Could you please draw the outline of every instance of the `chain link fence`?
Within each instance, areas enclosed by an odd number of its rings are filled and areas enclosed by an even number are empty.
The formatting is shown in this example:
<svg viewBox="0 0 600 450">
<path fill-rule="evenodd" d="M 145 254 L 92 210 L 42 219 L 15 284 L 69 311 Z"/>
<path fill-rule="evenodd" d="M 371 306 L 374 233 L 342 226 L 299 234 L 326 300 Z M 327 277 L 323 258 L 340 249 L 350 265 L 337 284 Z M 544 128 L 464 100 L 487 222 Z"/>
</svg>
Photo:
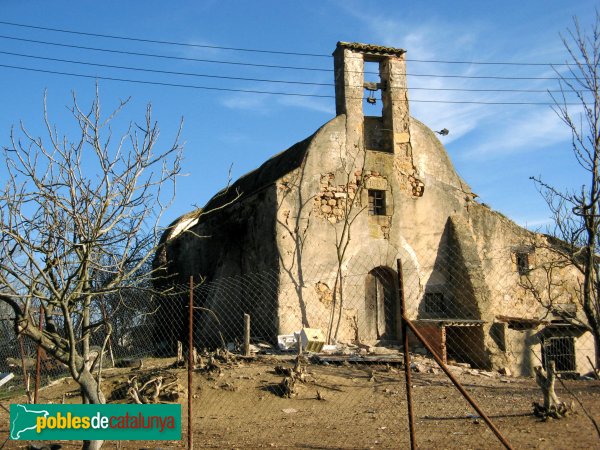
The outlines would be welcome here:
<svg viewBox="0 0 600 450">
<path fill-rule="evenodd" d="M 132 290 L 97 300 L 93 315 L 110 321 L 113 331 L 108 341 L 105 327 L 99 327 L 91 340 L 95 349 L 105 344 L 106 377 L 113 377 L 105 386 L 110 401 L 132 401 L 132 397 L 113 395 L 119 380 L 122 386 L 134 374 L 140 378 L 169 373 L 182 387 L 172 402 L 193 398 L 192 433 L 196 447 L 233 448 L 283 447 L 288 448 L 405 448 L 410 446 L 403 345 L 402 298 L 406 317 L 426 342 L 408 331 L 411 383 L 416 441 L 425 448 L 498 448 L 502 445 L 433 359 L 437 356 L 514 447 L 553 446 L 558 440 L 568 448 L 590 448 L 600 445 L 593 421 L 600 415 L 600 396 L 596 363 L 597 345 L 581 303 L 581 276 L 573 267 L 558 264 L 542 250 L 521 246 L 486 251 L 485 258 L 449 246 L 444 250 L 403 251 L 410 256 L 398 260 L 399 251 L 391 247 L 385 254 L 355 256 L 332 267 L 316 266 L 241 274 L 208 281 L 198 277 L 172 284 L 170 292 L 160 296 L 148 290 Z M 0 388 L 3 396 L 14 396 L 23 385 L 23 371 L 34 372 L 38 349 L 25 339 L 22 352 L 8 315 L 0 323 L 3 340 L 0 349 L 1 372 L 14 372 L 14 379 Z M 556 392 L 575 414 L 552 425 L 533 417 L 531 403 L 543 399 L 534 378 L 539 367 L 547 370 L 553 360 L 558 378 Z M 183 366 L 189 346 L 189 301 L 193 301 L 192 340 L 195 353 L 192 391 L 187 391 Z M 41 384 L 67 374 L 67 370 L 42 354 Z M 134 359 L 145 362 L 134 368 L 125 363 Z"/>
</svg>

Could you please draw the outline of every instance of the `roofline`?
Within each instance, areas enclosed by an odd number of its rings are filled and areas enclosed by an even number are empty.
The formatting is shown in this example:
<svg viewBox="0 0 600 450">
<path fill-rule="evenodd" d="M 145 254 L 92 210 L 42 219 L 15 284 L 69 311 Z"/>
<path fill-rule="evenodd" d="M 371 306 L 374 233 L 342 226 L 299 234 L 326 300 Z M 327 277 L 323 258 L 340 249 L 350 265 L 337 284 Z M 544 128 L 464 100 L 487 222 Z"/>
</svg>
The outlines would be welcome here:
<svg viewBox="0 0 600 450">
<path fill-rule="evenodd" d="M 406 50 L 404 49 L 389 47 L 380 46 L 371 44 L 367 44 L 355 42 L 349 42 L 339 41 L 336 46 L 336 50 L 341 49 L 348 49 L 368 54 L 380 56 L 401 56 L 405 54 Z"/>
</svg>

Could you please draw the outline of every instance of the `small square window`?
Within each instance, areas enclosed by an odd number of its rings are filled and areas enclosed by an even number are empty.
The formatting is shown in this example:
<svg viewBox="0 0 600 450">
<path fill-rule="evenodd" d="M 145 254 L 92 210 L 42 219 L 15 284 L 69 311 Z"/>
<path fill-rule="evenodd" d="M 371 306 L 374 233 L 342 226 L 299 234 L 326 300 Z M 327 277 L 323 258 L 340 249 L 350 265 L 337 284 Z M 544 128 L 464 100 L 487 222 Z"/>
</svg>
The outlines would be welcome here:
<svg viewBox="0 0 600 450">
<path fill-rule="evenodd" d="M 517 270 L 520 276 L 521 275 L 527 275 L 530 271 L 529 258 L 529 254 L 525 252 L 517 252 L 516 255 L 516 260 Z"/>
<path fill-rule="evenodd" d="M 385 196 L 385 191 L 381 190 L 368 190 L 368 197 L 369 215 L 386 215 Z"/>
<path fill-rule="evenodd" d="M 443 293 L 425 293 L 424 298 L 424 309 L 426 313 L 437 316 L 441 316 L 446 314 L 446 305 L 444 301 L 444 297 Z"/>
</svg>

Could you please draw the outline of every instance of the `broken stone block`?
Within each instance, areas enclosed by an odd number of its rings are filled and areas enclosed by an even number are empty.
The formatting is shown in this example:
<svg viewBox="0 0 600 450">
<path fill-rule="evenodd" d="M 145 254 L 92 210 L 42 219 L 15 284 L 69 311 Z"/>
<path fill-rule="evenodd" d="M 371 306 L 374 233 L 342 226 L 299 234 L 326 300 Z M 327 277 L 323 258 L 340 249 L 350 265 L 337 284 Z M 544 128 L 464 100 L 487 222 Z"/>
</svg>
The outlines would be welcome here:
<svg viewBox="0 0 600 450">
<path fill-rule="evenodd" d="M 425 365 L 418 363 L 411 363 L 411 369 L 415 372 L 420 373 L 424 373 L 427 371 L 427 367 Z"/>
</svg>

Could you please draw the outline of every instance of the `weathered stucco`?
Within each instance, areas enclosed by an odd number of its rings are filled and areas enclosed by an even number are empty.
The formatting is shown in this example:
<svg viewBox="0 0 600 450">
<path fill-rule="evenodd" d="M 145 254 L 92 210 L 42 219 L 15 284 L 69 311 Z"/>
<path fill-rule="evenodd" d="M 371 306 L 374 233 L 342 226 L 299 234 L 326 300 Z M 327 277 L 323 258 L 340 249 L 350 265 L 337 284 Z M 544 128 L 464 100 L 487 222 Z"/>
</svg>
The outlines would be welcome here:
<svg viewBox="0 0 600 450">
<path fill-rule="evenodd" d="M 545 237 L 526 230 L 476 201 L 471 189 L 457 174 L 442 144 L 431 130 L 409 115 L 404 50 L 340 42 L 334 53 L 337 115 L 310 137 L 279 154 L 214 197 L 203 209 L 184 216 L 170 227 L 163 239 L 169 244 L 156 260 L 165 261 L 171 280 L 185 281 L 190 275 L 208 280 L 265 272 L 274 277 L 277 289 L 263 292 L 243 283 L 225 295 L 216 289 L 202 297 L 202 305 L 229 319 L 228 338 L 240 337 L 243 312 L 261 319 L 261 337 L 273 341 L 277 334 L 288 334 L 305 327 L 323 329 L 329 341 L 393 341 L 400 338 L 396 261 L 402 260 L 407 316 L 424 326 L 433 341 L 442 342 L 435 329 L 443 330 L 450 353 L 485 368 L 509 367 L 514 373 L 529 373 L 536 350 L 531 342 L 534 331 L 513 330 L 519 319 L 538 319 L 548 313 L 523 286 L 523 275 L 516 269 L 515 254 L 523 247 L 532 248 L 549 243 Z M 381 90 L 382 103 L 381 116 L 364 116 L 364 61 L 380 63 L 380 84 L 367 86 Z M 578 276 L 567 267 L 559 273 L 567 281 L 556 298 L 563 303 L 573 302 L 572 290 Z M 447 305 L 444 317 L 433 317 L 422 301 L 427 294 L 442 295 Z M 388 317 L 372 315 L 382 297 L 386 303 Z M 369 194 L 373 208 L 375 194 L 383 196 L 377 213 L 369 214 Z M 208 330 L 216 328 L 205 322 L 200 327 L 207 341 L 216 339 Z M 540 249 L 530 256 L 541 260 L 551 259 L 551 252 Z M 532 273 L 533 283 L 541 282 L 541 274 Z M 517 357 L 509 350 L 514 347 L 522 356 Z M 348 274 L 364 274 L 360 277 L 344 277 Z M 434 319 L 449 319 L 435 325 Z"/>
</svg>

